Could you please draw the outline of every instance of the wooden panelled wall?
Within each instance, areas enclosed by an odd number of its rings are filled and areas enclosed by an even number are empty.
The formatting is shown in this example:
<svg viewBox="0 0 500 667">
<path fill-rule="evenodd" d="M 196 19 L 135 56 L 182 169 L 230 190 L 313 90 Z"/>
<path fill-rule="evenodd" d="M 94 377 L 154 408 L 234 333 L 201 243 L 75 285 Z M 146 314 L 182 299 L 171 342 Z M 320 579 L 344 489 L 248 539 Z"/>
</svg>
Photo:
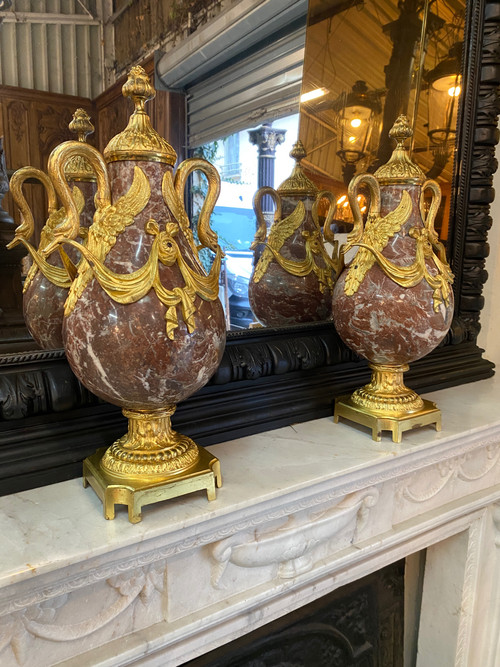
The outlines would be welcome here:
<svg viewBox="0 0 500 667">
<path fill-rule="evenodd" d="M 1 85 L 0 90 L 0 136 L 4 136 L 4 147 L 7 169 L 14 170 L 27 165 L 46 170 L 48 157 L 55 146 L 62 142 L 75 137 L 68 127 L 75 109 L 82 106 L 90 115 L 95 117 L 94 106 L 89 99 Z M 43 187 L 39 184 L 26 184 L 25 189 L 27 200 L 34 214 L 38 232 L 46 218 L 46 201 Z M 7 195 L 3 203 L 8 212 L 19 222 L 18 214 L 9 195 Z"/>
<path fill-rule="evenodd" d="M 133 108 L 131 102 L 123 98 L 121 91 L 125 78 L 123 78 L 94 100 L 90 99 L 7 86 L 0 86 L 0 136 L 4 137 L 5 156 L 8 170 L 13 170 L 29 165 L 46 170 L 48 157 L 55 146 L 62 142 L 76 137 L 68 128 L 75 108 L 82 107 L 89 113 L 96 128 L 96 133 L 87 140 L 102 151 L 112 136 L 125 128 Z M 185 156 L 185 104 L 183 95 L 158 91 L 154 100 L 149 101 L 146 107 L 155 129 L 172 144 L 181 161 Z M 42 185 L 28 183 L 25 187 L 28 201 L 34 213 L 38 234 L 47 216 L 45 195 Z M 6 210 L 19 222 L 18 214 L 8 194 L 3 203 Z M 143 66 L 149 74 L 153 75 L 153 60 L 149 59 Z"/>
</svg>

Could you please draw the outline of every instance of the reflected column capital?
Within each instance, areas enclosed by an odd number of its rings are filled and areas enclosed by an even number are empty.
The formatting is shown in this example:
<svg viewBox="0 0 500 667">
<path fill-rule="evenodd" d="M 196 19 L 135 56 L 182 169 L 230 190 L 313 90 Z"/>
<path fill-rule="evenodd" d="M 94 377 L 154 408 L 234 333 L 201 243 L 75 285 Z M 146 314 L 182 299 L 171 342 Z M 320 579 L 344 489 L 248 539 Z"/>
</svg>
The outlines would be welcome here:
<svg viewBox="0 0 500 667">
<path fill-rule="evenodd" d="M 275 157 L 276 147 L 284 142 L 286 133 L 286 130 L 273 128 L 271 123 L 263 123 L 260 127 L 254 130 L 249 130 L 249 135 L 250 143 L 258 147 L 259 157 L 268 157 L 273 158 Z"/>
</svg>

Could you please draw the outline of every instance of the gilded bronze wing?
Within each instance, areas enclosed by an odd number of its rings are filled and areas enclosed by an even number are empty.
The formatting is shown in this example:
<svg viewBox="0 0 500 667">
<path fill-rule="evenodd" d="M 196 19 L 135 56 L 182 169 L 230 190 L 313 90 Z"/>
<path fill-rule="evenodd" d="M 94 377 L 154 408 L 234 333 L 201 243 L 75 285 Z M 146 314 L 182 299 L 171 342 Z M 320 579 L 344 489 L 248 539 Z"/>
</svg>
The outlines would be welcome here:
<svg viewBox="0 0 500 667">
<path fill-rule="evenodd" d="M 286 239 L 290 237 L 298 228 L 304 219 L 305 211 L 303 202 L 299 201 L 294 211 L 288 216 L 282 220 L 274 223 L 272 228 L 265 248 L 257 264 L 254 272 L 253 281 L 257 283 L 265 273 L 272 259 L 281 249 Z"/>
<path fill-rule="evenodd" d="M 361 242 L 377 251 L 381 252 L 395 233 L 399 231 L 411 214 L 412 202 L 408 192 L 404 191 L 399 205 L 384 217 L 377 217 L 369 218 L 366 224 Z M 350 295 L 356 293 L 366 274 L 377 260 L 369 248 L 359 248 L 350 265 L 345 282 L 345 294 Z"/>
<path fill-rule="evenodd" d="M 132 224 L 135 218 L 145 207 L 149 200 L 151 192 L 149 182 L 145 174 L 139 167 L 135 167 L 133 181 L 127 193 L 117 200 L 115 204 L 105 206 L 101 209 L 96 210 L 93 223 L 89 229 L 86 246 L 89 252 L 103 263 L 109 252 L 114 245 L 119 234 L 128 226 Z M 71 286 L 65 306 L 65 315 L 69 315 L 73 310 L 78 299 L 93 276 L 93 270 L 86 260 L 81 262 L 78 275 Z"/>
</svg>

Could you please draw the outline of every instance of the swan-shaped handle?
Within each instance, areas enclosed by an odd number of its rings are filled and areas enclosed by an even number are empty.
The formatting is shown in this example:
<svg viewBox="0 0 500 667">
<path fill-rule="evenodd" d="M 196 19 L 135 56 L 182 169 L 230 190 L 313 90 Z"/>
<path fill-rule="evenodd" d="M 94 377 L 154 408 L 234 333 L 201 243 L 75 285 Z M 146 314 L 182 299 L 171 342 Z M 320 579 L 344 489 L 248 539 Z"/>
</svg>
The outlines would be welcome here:
<svg viewBox="0 0 500 667">
<path fill-rule="evenodd" d="M 8 249 L 13 248 L 23 240 L 27 242 L 33 234 L 35 229 L 33 214 L 23 192 L 23 186 L 27 179 L 33 178 L 37 180 L 44 186 L 47 196 L 49 217 L 57 211 L 57 196 L 52 182 L 48 176 L 41 170 L 30 166 L 26 166 L 16 171 L 13 175 L 10 181 L 10 190 L 14 200 L 20 211 L 21 215 L 21 224 L 16 228 L 14 238 L 7 246 Z"/>
<path fill-rule="evenodd" d="M 355 245 L 359 244 L 363 236 L 364 226 L 362 215 L 357 197 L 361 184 L 365 184 L 368 188 L 370 195 L 370 202 L 368 214 L 368 218 L 372 219 L 380 217 L 380 207 L 381 203 L 380 190 L 380 186 L 376 178 L 370 174 L 360 174 L 351 180 L 348 189 L 348 199 L 354 219 L 353 228 L 347 237 L 347 241 L 341 249 L 341 253 L 345 254 Z"/>
<path fill-rule="evenodd" d="M 79 231 L 79 222 L 80 216 L 64 173 L 64 167 L 67 161 L 75 156 L 84 156 L 95 171 L 97 179 L 97 191 L 95 196 L 96 214 L 111 204 L 111 193 L 106 164 L 103 157 L 96 149 L 89 145 L 78 141 L 67 141 L 56 147 L 52 152 L 48 161 L 48 172 L 65 210 L 65 222 L 56 231 L 55 238 L 51 244 L 51 250 L 59 243 L 62 238 L 75 240 Z"/>
<path fill-rule="evenodd" d="M 265 195 L 269 195 L 274 200 L 276 207 L 274 215 L 274 222 L 280 221 L 282 212 L 280 195 L 271 187 L 266 186 L 262 187 L 254 194 L 253 205 L 257 220 L 257 228 L 254 240 L 250 247 L 253 251 L 259 244 L 266 242 L 267 236 L 267 226 L 262 209 L 262 199 Z"/>
<path fill-rule="evenodd" d="M 318 207 L 322 199 L 326 199 L 330 202 L 325 219 L 323 227 L 323 235 L 324 241 L 332 245 L 332 253 L 331 257 L 337 278 L 340 274 L 344 265 L 343 256 L 339 251 L 339 242 L 335 238 L 335 234 L 331 229 L 331 225 L 334 218 L 337 207 L 336 198 L 332 192 L 325 190 L 319 192 L 313 204 L 311 212 L 313 220 L 319 229 Z"/>
<path fill-rule="evenodd" d="M 195 171 L 200 171 L 206 176 L 208 183 L 208 190 L 202 206 L 198 221 L 197 227 L 198 237 L 203 247 L 206 247 L 217 253 L 218 243 L 218 235 L 210 228 L 210 218 L 220 193 L 220 177 L 216 168 L 209 162 L 201 158 L 190 158 L 183 161 L 177 169 L 174 181 L 174 187 L 180 202 L 184 202 L 184 192 L 186 183 L 189 175 Z"/>
<path fill-rule="evenodd" d="M 314 222 L 319 227 L 318 207 L 322 199 L 326 199 L 330 202 L 325 219 L 323 230 L 323 236 L 325 241 L 333 245 L 336 243 L 334 233 L 331 229 L 331 224 L 334 218 L 337 206 L 335 197 L 332 192 L 324 190 L 324 191 L 319 192 L 312 206 L 311 214 Z"/>
</svg>

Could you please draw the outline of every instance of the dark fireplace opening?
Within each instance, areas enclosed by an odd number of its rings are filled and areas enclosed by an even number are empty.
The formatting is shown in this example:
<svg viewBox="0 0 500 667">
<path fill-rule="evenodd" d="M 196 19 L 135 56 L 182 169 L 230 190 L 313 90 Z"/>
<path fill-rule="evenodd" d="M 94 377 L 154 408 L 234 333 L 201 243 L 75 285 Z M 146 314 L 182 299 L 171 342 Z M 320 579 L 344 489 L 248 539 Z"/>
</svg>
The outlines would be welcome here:
<svg viewBox="0 0 500 667">
<path fill-rule="evenodd" d="M 401 560 L 363 578 L 345 586 L 242 637 L 186 663 L 182 667 L 403 667 L 404 660 L 405 560 Z"/>
</svg>

